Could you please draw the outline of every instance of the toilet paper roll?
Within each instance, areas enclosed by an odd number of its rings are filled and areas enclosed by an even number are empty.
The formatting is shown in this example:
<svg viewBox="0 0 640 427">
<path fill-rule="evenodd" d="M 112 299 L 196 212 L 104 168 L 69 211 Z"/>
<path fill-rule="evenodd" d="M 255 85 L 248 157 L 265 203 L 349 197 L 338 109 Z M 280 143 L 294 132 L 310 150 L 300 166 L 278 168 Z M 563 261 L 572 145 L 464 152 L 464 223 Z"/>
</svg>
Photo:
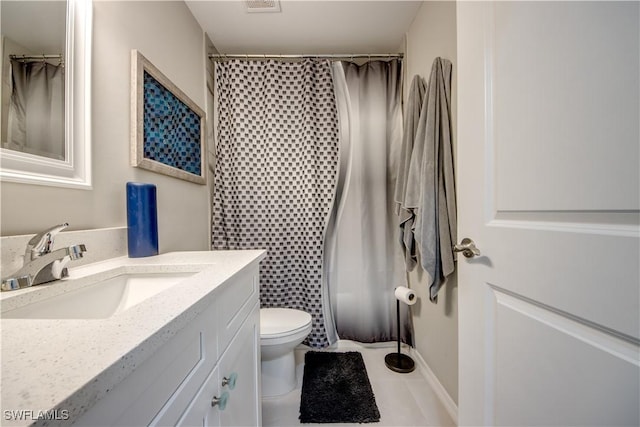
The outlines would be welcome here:
<svg viewBox="0 0 640 427">
<path fill-rule="evenodd" d="M 400 286 L 395 289 L 395 296 L 398 300 L 407 304 L 407 305 L 411 305 L 415 304 L 417 300 L 417 296 L 416 296 L 414 291 L 406 287 Z"/>
</svg>

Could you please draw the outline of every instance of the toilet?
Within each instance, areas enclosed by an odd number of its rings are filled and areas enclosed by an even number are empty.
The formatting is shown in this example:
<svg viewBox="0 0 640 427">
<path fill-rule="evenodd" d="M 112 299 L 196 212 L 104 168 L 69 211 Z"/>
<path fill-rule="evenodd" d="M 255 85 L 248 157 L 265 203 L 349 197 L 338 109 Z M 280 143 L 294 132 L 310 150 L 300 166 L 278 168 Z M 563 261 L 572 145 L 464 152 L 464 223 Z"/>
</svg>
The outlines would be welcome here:
<svg viewBox="0 0 640 427">
<path fill-rule="evenodd" d="M 262 383 L 262 397 L 271 397 L 286 394 L 295 388 L 296 384 L 295 359 L 294 352 L 295 347 L 303 341 L 311 331 L 312 325 L 311 315 L 301 310 L 281 308 L 261 308 L 260 313 L 260 332 Z"/>
</svg>

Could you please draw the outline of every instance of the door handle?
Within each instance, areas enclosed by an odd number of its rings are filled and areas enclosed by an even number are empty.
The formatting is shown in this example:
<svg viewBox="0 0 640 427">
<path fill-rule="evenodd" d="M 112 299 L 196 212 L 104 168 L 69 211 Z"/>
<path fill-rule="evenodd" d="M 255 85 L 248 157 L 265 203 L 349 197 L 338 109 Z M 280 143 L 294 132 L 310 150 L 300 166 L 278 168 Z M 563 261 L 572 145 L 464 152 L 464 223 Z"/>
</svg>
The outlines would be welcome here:
<svg viewBox="0 0 640 427">
<path fill-rule="evenodd" d="M 455 252 L 461 252 L 467 258 L 471 258 L 481 255 L 480 251 L 475 245 L 474 241 L 469 238 L 463 238 L 459 244 L 454 245 L 453 250 Z"/>
</svg>

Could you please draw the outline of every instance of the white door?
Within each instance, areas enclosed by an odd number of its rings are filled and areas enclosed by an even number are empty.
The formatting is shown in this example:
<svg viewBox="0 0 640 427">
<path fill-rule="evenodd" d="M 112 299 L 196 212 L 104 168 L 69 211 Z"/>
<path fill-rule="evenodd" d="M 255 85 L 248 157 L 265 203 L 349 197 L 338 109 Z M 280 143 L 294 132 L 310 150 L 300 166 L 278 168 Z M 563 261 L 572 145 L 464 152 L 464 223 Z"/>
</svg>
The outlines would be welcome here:
<svg viewBox="0 0 640 427">
<path fill-rule="evenodd" d="M 462 2 L 458 4 L 458 122 L 457 173 L 459 220 L 458 236 L 473 238 L 482 255 L 472 258 L 459 257 L 459 421 L 461 425 L 602 425 L 639 425 L 640 252 L 639 248 L 640 90 L 639 2 L 502 2 L 490 3 Z"/>
</svg>

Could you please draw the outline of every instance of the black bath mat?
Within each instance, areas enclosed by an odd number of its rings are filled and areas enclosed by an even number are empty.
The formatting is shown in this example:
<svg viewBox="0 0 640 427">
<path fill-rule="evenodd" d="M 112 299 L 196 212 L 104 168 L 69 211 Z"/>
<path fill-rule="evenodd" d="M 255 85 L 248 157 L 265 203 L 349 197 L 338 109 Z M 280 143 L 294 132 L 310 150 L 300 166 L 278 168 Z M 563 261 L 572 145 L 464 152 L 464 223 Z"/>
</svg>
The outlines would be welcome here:
<svg viewBox="0 0 640 427">
<path fill-rule="evenodd" d="M 362 355 L 358 352 L 337 353 L 331 352 L 320 352 L 308 351 L 305 356 L 304 374 L 301 397 L 300 415 L 299 419 L 303 423 L 364 423 L 379 422 L 380 415 L 368 377 Z"/>
</svg>

